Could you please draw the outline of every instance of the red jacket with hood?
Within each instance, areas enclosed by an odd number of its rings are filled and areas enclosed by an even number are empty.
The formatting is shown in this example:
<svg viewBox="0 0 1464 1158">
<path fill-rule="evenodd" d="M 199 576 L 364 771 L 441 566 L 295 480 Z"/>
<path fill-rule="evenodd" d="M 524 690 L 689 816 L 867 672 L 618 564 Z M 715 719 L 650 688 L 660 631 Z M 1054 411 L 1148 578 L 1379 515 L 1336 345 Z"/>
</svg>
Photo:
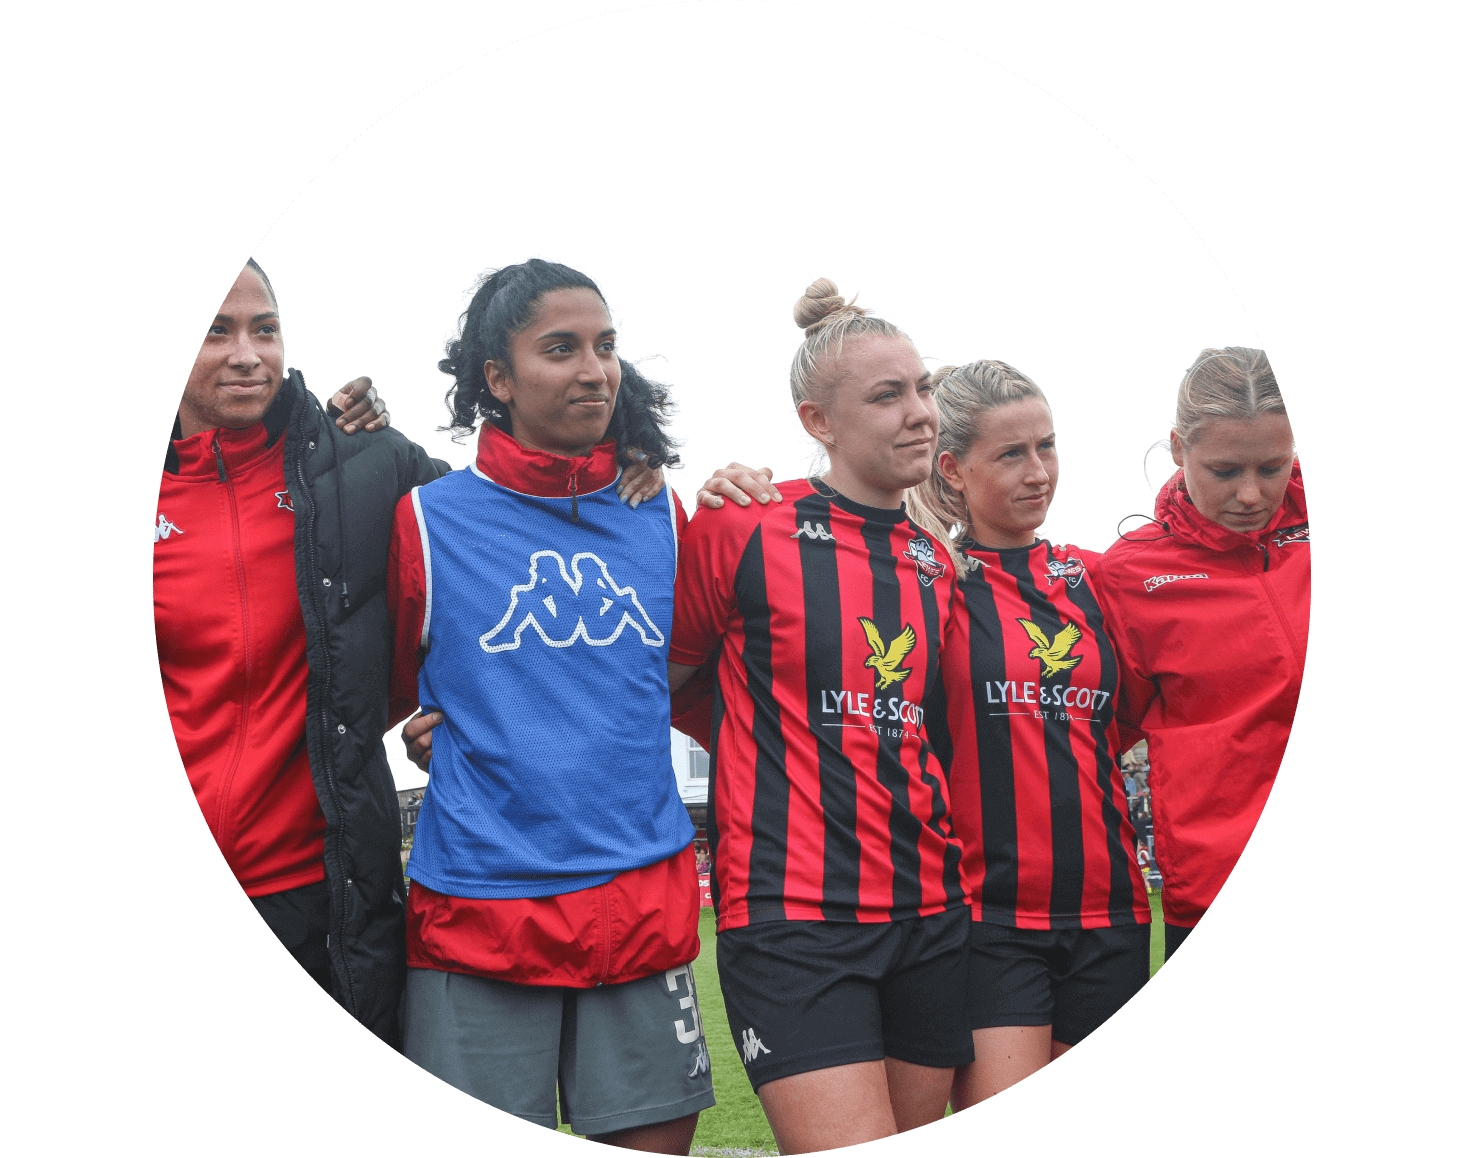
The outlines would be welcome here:
<svg viewBox="0 0 1464 1158">
<path fill-rule="evenodd" d="M 1264 807 L 1288 739 L 1301 682 L 1309 618 L 1311 564 L 1305 495 L 1300 468 L 1295 466 L 1281 506 L 1262 532 L 1240 534 L 1202 516 L 1183 489 L 1181 471 L 1156 496 L 1155 521 L 1122 536 L 1093 567 L 1122 672 L 1117 712 L 1125 746 L 1148 739 L 1156 858 L 1164 879 L 1163 899 L 1166 922 L 1192 927 L 1204 913 L 1233 868 Z"/>
</svg>

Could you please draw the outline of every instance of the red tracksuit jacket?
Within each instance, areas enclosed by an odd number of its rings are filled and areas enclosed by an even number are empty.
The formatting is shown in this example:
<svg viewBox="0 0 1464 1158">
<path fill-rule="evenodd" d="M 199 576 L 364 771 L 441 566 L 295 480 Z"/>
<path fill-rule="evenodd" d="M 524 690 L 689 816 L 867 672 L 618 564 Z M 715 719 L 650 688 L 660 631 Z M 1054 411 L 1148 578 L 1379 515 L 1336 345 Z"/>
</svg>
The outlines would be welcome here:
<svg viewBox="0 0 1464 1158">
<path fill-rule="evenodd" d="M 154 607 L 161 673 L 176 740 L 200 806 L 226 860 L 249 896 L 266 895 L 322 880 L 325 822 L 314 788 L 305 740 L 306 653 L 294 558 L 295 519 L 283 474 L 283 435 L 270 447 L 264 422 L 243 430 L 210 430 L 176 442 L 178 472 L 163 472 L 155 530 Z"/>
<path fill-rule="evenodd" d="M 1163 898 L 1166 922 L 1194 926 L 1232 870 L 1263 809 L 1288 739 L 1298 697 L 1307 642 L 1311 567 L 1305 494 L 1299 466 L 1294 468 L 1282 505 L 1263 532 L 1241 535 L 1203 517 L 1180 488 L 1178 472 L 1157 495 L 1154 522 L 1121 537 L 1094 567 L 1108 625 L 1121 661 L 1119 720 L 1126 746 L 1147 737 L 1156 857 L 1164 877 Z"/>
</svg>

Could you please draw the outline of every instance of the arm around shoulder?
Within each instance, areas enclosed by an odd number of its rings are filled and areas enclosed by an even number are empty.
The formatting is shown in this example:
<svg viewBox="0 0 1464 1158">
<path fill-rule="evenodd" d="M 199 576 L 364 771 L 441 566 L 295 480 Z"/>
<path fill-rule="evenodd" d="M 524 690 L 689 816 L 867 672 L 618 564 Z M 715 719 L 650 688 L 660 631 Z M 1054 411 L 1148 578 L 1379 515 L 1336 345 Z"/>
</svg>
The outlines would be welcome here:
<svg viewBox="0 0 1464 1158">
<path fill-rule="evenodd" d="M 426 562 L 413 497 L 410 491 L 399 499 L 394 512 L 386 582 L 387 609 L 392 643 L 391 667 L 388 680 L 389 698 L 388 715 L 390 728 L 416 710 L 418 700 L 418 673 L 420 668 L 427 609 L 426 598 Z"/>
</svg>

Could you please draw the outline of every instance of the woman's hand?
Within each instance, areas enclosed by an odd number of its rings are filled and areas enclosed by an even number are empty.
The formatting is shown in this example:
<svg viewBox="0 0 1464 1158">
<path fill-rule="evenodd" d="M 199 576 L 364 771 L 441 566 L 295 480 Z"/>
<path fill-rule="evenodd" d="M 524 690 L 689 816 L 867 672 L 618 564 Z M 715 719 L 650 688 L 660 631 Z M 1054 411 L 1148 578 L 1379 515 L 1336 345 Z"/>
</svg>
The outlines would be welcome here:
<svg viewBox="0 0 1464 1158">
<path fill-rule="evenodd" d="M 432 750 L 432 729 L 445 718 L 441 712 L 424 713 L 420 711 L 403 725 L 401 735 L 408 758 L 424 772 L 429 772 Z"/>
<path fill-rule="evenodd" d="M 383 401 L 372 385 L 369 377 L 362 376 L 350 382 L 330 399 L 328 413 L 332 410 L 340 412 L 334 423 L 348 435 L 355 433 L 360 428 L 370 432 L 390 426 L 390 416 Z"/>
<path fill-rule="evenodd" d="M 764 505 L 770 501 L 781 502 L 783 497 L 772 484 L 772 471 L 768 468 L 754 469 L 734 462 L 715 472 L 697 492 L 697 504 L 704 507 L 719 508 L 724 505 L 724 495 L 745 508 L 753 498 Z"/>
<path fill-rule="evenodd" d="M 636 462 L 631 466 L 624 468 L 617 489 L 618 497 L 633 508 L 660 493 L 665 485 L 664 472 L 659 468 L 652 470 L 645 465 L 646 455 L 637 448 L 629 447 L 625 453 Z"/>
</svg>

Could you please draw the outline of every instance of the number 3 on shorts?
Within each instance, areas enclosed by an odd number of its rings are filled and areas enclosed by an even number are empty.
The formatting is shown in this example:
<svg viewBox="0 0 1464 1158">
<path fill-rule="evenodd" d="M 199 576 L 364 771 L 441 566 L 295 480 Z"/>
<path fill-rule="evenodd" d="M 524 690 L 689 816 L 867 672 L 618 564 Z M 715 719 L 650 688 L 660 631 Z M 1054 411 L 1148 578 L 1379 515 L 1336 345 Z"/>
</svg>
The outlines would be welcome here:
<svg viewBox="0 0 1464 1158">
<path fill-rule="evenodd" d="M 677 978 L 684 976 L 686 980 L 687 995 L 681 998 L 679 1004 L 681 1009 L 691 1011 L 691 1023 L 689 1029 L 685 1019 L 678 1019 L 674 1023 L 678 1041 L 684 1044 L 690 1044 L 698 1040 L 702 1035 L 698 1008 L 695 992 L 695 983 L 689 963 L 666 971 L 665 977 L 669 992 L 675 993 L 681 989 Z"/>
</svg>

